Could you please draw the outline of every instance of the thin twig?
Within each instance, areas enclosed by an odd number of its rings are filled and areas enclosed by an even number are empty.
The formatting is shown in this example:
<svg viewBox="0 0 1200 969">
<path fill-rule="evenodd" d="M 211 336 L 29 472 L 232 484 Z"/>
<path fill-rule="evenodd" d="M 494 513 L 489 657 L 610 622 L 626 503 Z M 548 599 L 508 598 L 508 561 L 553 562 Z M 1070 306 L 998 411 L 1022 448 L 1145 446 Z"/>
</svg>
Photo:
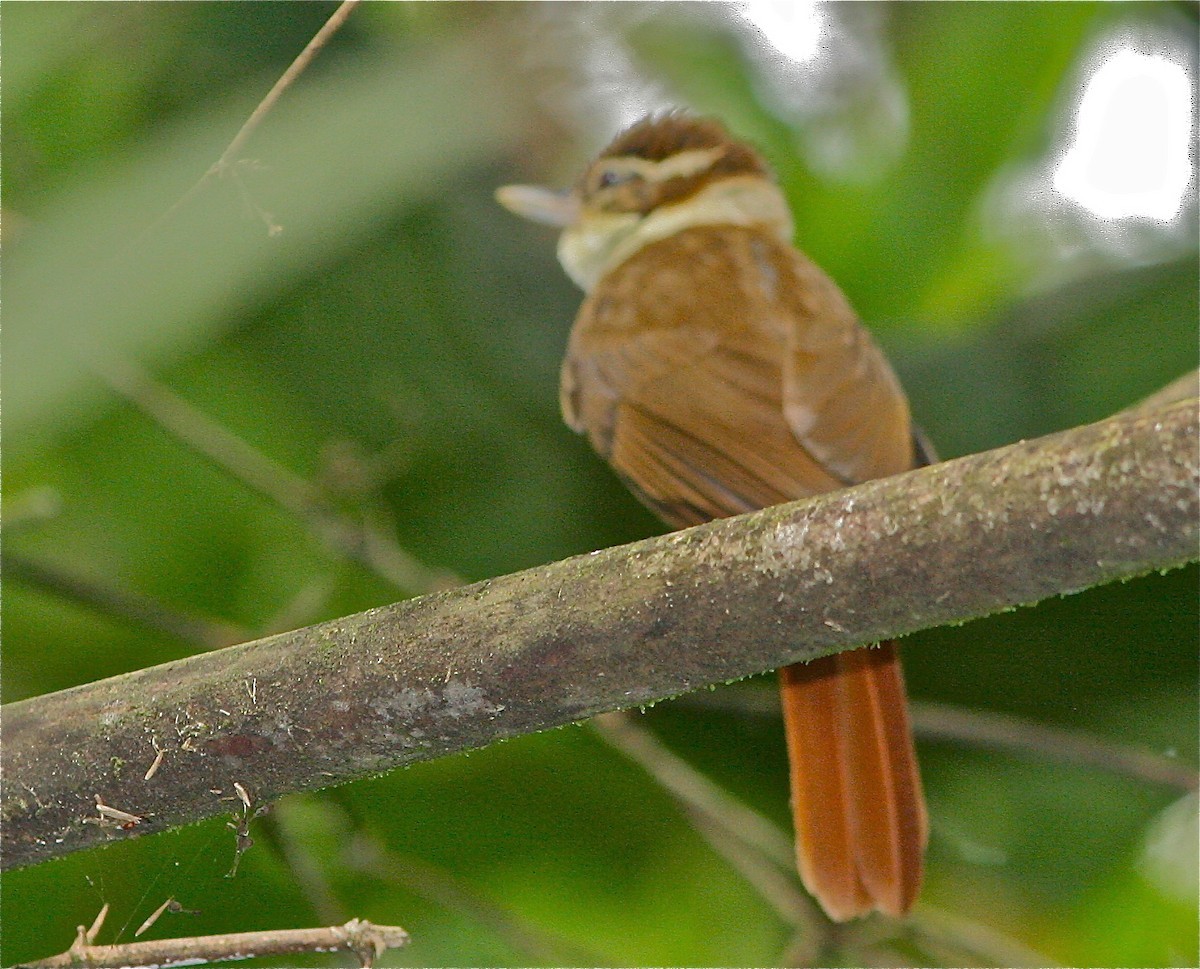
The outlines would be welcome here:
<svg viewBox="0 0 1200 969">
<path fill-rule="evenodd" d="M 640 765 L 664 788 L 689 809 L 706 818 L 735 837 L 741 843 L 752 848 L 781 869 L 790 871 L 796 862 L 791 840 L 778 827 L 748 806 L 740 802 L 671 751 L 654 735 L 636 723 L 629 714 L 615 713 L 597 716 L 590 723 L 606 743 Z"/>
<path fill-rule="evenodd" d="M 410 855 L 401 855 L 386 849 L 369 835 L 359 832 L 348 838 L 342 860 L 345 866 L 363 875 L 401 888 L 431 902 L 449 912 L 455 912 L 492 932 L 516 952 L 533 960 L 551 965 L 574 966 L 602 965 L 605 961 L 596 954 L 573 942 L 529 925 L 512 911 L 488 898 L 444 868 Z"/>
<path fill-rule="evenodd" d="M 991 748 L 1023 756 L 1054 760 L 1061 763 L 1098 768 L 1146 782 L 1191 791 L 1200 786 L 1200 774 L 1195 769 L 1140 745 L 1109 740 L 1090 734 L 1042 724 L 1015 715 L 914 700 L 910 708 L 913 730 L 917 737 Z M 725 710 L 775 719 L 781 715 L 776 692 L 755 688 L 733 688 L 713 692 L 703 691 L 678 698 L 675 702 L 694 707 Z"/>
<path fill-rule="evenodd" d="M 218 159 L 146 232 L 149 232 L 169 219 L 195 196 L 211 179 L 225 174 L 237 160 L 245 145 L 283 94 L 307 68 L 315 56 L 342 26 L 362 0 L 344 0 L 280 77 L 256 107 Z"/>
<path fill-rule="evenodd" d="M 267 839 L 286 863 L 318 919 L 332 923 L 346 918 L 347 914 L 327 874 L 333 868 L 316 855 L 314 844 L 319 840 L 302 835 L 303 825 L 297 822 L 297 815 L 304 816 L 306 806 L 303 794 L 279 800 L 270 814 L 264 818 L 262 828 Z M 324 823 L 337 808 L 326 799 L 314 805 Z"/>
<path fill-rule="evenodd" d="M 1045 955 L 1003 933 L 970 919 L 965 919 L 928 904 L 920 904 L 907 924 L 914 940 L 920 945 L 931 944 L 977 955 L 987 960 L 986 965 L 1017 968 L 1028 967 L 1046 969 L 1058 965 Z"/>
<path fill-rule="evenodd" d="M 3 578 L 40 588 L 66 599 L 85 605 L 111 617 L 133 622 L 157 633 L 209 650 L 244 641 L 247 636 L 237 626 L 195 616 L 167 606 L 152 598 L 68 573 L 58 567 L 30 559 L 6 550 L 0 561 Z"/>
<path fill-rule="evenodd" d="M 1196 770 L 1139 745 L 1114 742 L 1092 735 L 1037 723 L 1012 715 L 979 710 L 967 710 L 950 705 L 922 702 L 913 705 L 913 726 L 920 736 L 1003 750 L 1024 755 L 1042 756 L 1063 763 L 1095 767 L 1151 783 L 1174 787 L 1187 791 L 1196 790 L 1200 777 Z"/>
<path fill-rule="evenodd" d="M 178 639 L 202 650 L 219 648 L 252 639 L 255 634 L 236 624 L 204 618 L 167 605 L 153 597 L 69 574 L 55 566 L 27 558 L 17 553 L 7 552 L 0 559 L 0 569 L 5 579 L 20 582 L 114 618 L 134 623 L 154 632 Z M 311 621 L 329 595 L 329 581 L 318 579 L 303 586 L 293 598 L 257 632 L 262 635 L 289 630 Z"/>
<path fill-rule="evenodd" d="M 308 580 L 292 597 L 262 623 L 260 634 L 267 635 L 292 629 L 309 624 L 325 609 L 335 585 L 329 576 L 321 575 Z"/>
<path fill-rule="evenodd" d="M 216 171 L 224 170 L 240 153 L 242 148 L 284 92 L 309 65 L 317 53 L 341 27 L 361 0 L 344 0 L 304 48 L 255 109 L 213 167 Z"/>
<path fill-rule="evenodd" d="M 799 887 L 795 876 L 784 873 L 759 852 L 746 849 L 727 828 L 693 807 L 684 805 L 695 829 L 714 850 L 753 887 L 758 894 L 776 913 L 784 923 L 795 928 L 812 946 L 815 953 L 823 951 L 826 945 L 825 934 L 828 924 L 816 910 L 813 902 Z"/>
<path fill-rule="evenodd" d="M 405 946 L 410 941 L 407 932 L 400 927 L 375 925 L 363 920 L 353 919 L 343 925 L 304 929 L 282 929 L 156 940 L 115 945 L 91 945 L 82 926 L 75 942 L 64 952 L 54 956 L 24 963 L 28 969 L 69 969 L 94 966 L 163 967 L 310 952 L 345 951 L 354 952 L 363 967 L 369 967 L 386 950 Z"/>
<path fill-rule="evenodd" d="M 429 568 L 404 550 L 390 536 L 335 509 L 321 490 L 270 458 L 188 403 L 129 361 L 113 358 L 94 364 L 96 374 L 116 392 L 181 441 L 245 484 L 304 522 L 312 532 L 337 553 L 362 565 L 404 592 L 421 593 L 458 586 L 462 580 L 446 571 Z"/>
<path fill-rule="evenodd" d="M 138 938 L 151 928 L 165 912 L 169 910 L 175 912 L 183 911 L 182 907 L 178 901 L 173 897 L 168 897 L 146 918 L 134 932 L 134 937 Z M 94 941 L 94 935 L 93 938 L 88 940 L 90 942 Z"/>
<path fill-rule="evenodd" d="M 892 959 L 871 962 L 869 956 L 888 944 L 906 938 L 910 929 L 905 921 L 878 915 L 844 923 L 825 922 L 823 935 L 814 940 L 802 932 L 795 932 L 777 961 L 781 966 L 805 967 L 839 965 L 874 966 L 905 966 L 906 962 Z"/>
<path fill-rule="evenodd" d="M 791 842 L 774 824 L 735 798 L 667 748 L 657 737 L 640 725 L 627 713 L 611 713 L 594 718 L 591 723 L 602 740 L 639 765 L 661 786 L 683 805 L 698 833 L 750 883 L 786 923 L 802 927 L 810 938 L 822 935 L 823 921 L 807 897 L 797 887 L 794 874 L 795 857 Z"/>
</svg>

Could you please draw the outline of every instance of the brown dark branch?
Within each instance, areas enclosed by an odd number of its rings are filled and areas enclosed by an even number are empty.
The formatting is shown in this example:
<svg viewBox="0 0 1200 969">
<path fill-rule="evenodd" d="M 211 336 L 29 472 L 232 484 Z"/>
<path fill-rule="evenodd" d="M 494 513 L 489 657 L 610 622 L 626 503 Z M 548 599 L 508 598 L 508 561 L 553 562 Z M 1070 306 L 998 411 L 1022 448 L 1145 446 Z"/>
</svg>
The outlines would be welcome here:
<svg viewBox="0 0 1200 969">
<path fill-rule="evenodd" d="M 235 781 L 258 802 L 368 776 L 391 768 L 636 705 L 919 629 L 958 622 L 1112 581 L 1178 566 L 1197 558 L 1197 401 L 1188 400 L 1151 412 L 1140 412 L 849 489 L 432 595 L 8 706 L 4 711 L 3 864 L 18 867 L 98 844 L 230 812 Z M 97 799 L 140 820 L 127 826 L 96 823 Z M 158 745 L 166 753 L 151 781 L 143 780 Z"/>
</svg>

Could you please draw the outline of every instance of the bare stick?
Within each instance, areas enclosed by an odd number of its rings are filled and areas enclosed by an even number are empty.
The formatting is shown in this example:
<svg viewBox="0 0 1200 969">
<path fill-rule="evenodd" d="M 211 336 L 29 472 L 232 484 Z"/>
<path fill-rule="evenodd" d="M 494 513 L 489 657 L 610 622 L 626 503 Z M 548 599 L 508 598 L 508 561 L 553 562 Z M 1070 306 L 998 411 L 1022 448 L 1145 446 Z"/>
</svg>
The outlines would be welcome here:
<svg viewBox="0 0 1200 969">
<path fill-rule="evenodd" d="M 595 718 L 590 722 L 603 740 L 647 771 L 651 777 L 682 804 L 699 834 L 742 875 L 786 923 L 801 926 L 810 940 L 821 936 L 825 921 L 798 887 L 794 876 L 795 854 L 790 840 L 775 825 L 714 783 L 677 755 L 627 713 L 610 713 Z"/>
<path fill-rule="evenodd" d="M 71 574 L 55 566 L 6 551 L 0 562 L 4 579 L 25 583 L 66 599 L 88 606 L 105 615 L 138 624 L 146 628 L 204 649 L 212 649 L 243 641 L 246 637 L 236 626 L 196 616 L 168 606 L 152 598 L 95 580 Z"/>
<path fill-rule="evenodd" d="M 1114 741 L 1088 733 L 1051 726 L 1010 714 L 917 700 L 912 700 L 910 709 L 913 731 L 919 738 L 954 742 L 967 746 L 986 747 L 1025 756 L 1102 769 L 1148 783 L 1163 785 L 1190 792 L 1200 786 L 1200 774 L 1192 767 L 1140 745 Z M 678 701 L 688 706 L 729 711 L 760 717 L 779 719 L 780 711 L 777 693 L 773 690 L 747 689 L 692 693 Z"/>
<path fill-rule="evenodd" d="M 1195 399 L 947 462 L 887 479 L 381 608 L 4 707 L 2 861 L 12 867 L 229 812 L 223 797 L 235 780 L 267 802 L 288 792 L 329 786 L 421 760 L 656 700 L 833 652 L 1184 564 L 1197 558 L 1200 467 Z M 146 738 L 176 735 L 184 742 L 149 783 L 124 764 L 150 763 Z M 92 794 L 144 820 L 130 830 L 84 823 L 95 811 Z"/>
<path fill-rule="evenodd" d="M 1089 734 L 1049 726 L 1006 714 L 977 710 L 968 710 L 949 705 L 922 702 L 913 706 L 914 729 L 921 737 L 945 740 L 1048 758 L 1061 762 L 1099 768 L 1147 782 L 1189 790 L 1197 789 L 1198 775 L 1196 770 L 1138 745 L 1114 742 Z"/>
<path fill-rule="evenodd" d="M 489 898 L 451 872 L 424 859 L 389 851 L 370 835 L 360 832 L 351 836 L 341 859 L 345 866 L 373 879 L 400 886 L 405 890 L 428 900 L 446 911 L 455 913 L 495 934 L 516 951 L 537 964 L 567 966 L 603 965 L 602 957 L 569 940 L 528 924 L 514 912 Z"/>
<path fill-rule="evenodd" d="M 744 845 L 752 848 L 777 866 L 790 872 L 796 861 L 791 840 L 766 818 L 736 799 L 671 751 L 653 734 L 624 714 L 608 714 L 593 719 L 592 724 L 597 732 L 609 745 L 640 765 L 664 788 L 686 807 L 727 831 Z"/>
<path fill-rule="evenodd" d="M 693 809 L 688 809 L 693 824 L 697 831 L 721 857 L 749 883 L 785 923 L 796 928 L 817 953 L 824 951 L 829 942 L 827 931 L 831 924 L 817 910 L 814 902 L 800 887 L 796 878 L 774 866 L 763 856 L 753 851 L 748 851 L 732 837 L 730 832 L 713 819 Z"/>
<path fill-rule="evenodd" d="M 224 174 L 235 163 L 246 143 L 284 93 L 309 65 L 317 53 L 342 26 L 362 0 L 344 0 L 275 83 L 242 126 L 219 158 L 184 195 L 177 200 L 156 222 L 155 227 L 164 222 L 194 197 L 211 178 Z"/>
<path fill-rule="evenodd" d="M 307 68 L 317 53 L 340 28 L 359 4 L 361 0 L 344 0 L 291 64 L 255 109 L 213 167 L 218 172 L 228 166 L 240 153 L 245 144 L 284 92 Z"/>
<path fill-rule="evenodd" d="M 386 950 L 407 945 L 410 936 L 400 927 L 375 925 L 363 920 L 353 919 L 343 925 L 308 929 L 283 929 L 157 940 L 116 945 L 92 945 L 81 925 L 76 942 L 63 953 L 44 959 L 23 963 L 30 969 L 64 969 L 93 966 L 162 967 L 312 952 L 345 951 L 356 953 L 363 967 L 369 967 Z"/>
<path fill-rule="evenodd" d="M 1043 969 L 1057 965 L 1050 958 L 1003 933 L 970 919 L 965 919 L 929 904 L 918 904 L 914 918 L 908 923 L 913 937 L 918 944 L 948 950 L 951 958 L 961 958 L 964 953 L 987 959 L 985 965 L 1014 967 L 1035 967 Z"/>
<path fill-rule="evenodd" d="M 431 569 L 401 548 L 389 534 L 336 510 L 320 489 L 276 462 L 191 405 L 129 361 L 112 358 L 94 365 L 95 372 L 114 390 L 174 436 L 254 490 L 262 494 L 306 524 L 315 535 L 341 555 L 358 562 L 402 591 L 417 593 L 452 587 L 462 582 L 449 572 Z"/>
</svg>

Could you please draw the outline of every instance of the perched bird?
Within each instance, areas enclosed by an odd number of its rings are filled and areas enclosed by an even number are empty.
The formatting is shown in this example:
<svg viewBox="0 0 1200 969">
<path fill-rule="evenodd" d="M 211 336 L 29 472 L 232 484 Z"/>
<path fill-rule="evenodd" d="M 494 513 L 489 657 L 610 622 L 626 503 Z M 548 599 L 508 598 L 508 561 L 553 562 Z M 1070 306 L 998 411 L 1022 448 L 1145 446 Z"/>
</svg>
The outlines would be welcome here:
<svg viewBox="0 0 1200 969">
<path fill-rule="evenodd" d="M 682 528 L 902 472 L 924 461 L 898 379 L 833 280 L 792 245 L 793 223 L 783 195 L 761 155 L 713 121 L 675 112 L 644 119 L 614 138 L 567 194 L 524 185 L 501 188 L 498 201 L 519 215 L 562 227 L 557 253 L 565 270 L 587 293 L 570 336 L 561 378 L 561 405 L 567 425 L 586 437 L 636 495 L 673 527 Z M 877 910 L 897 918 L 911 909 L 920 888 L 927 821 L 896 644 L 883 643 L 780 669 L 799 871 L 804 883 L 832 919 L 845 920 Z"/>
</svg>

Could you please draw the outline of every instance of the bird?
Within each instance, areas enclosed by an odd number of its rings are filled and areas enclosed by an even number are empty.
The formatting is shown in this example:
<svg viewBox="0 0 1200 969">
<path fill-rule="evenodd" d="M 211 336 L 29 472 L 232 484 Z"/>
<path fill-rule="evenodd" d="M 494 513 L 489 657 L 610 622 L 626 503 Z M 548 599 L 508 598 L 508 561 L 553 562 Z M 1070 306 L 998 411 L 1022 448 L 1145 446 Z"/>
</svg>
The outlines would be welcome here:
<svg viewBox="0 0 1200 969">
<path fill-rule="evenodd" d="M 561 410 L 567 426 L 585 436 L 634 494 L 672 528 L 680 529 L 904 472 L 931 460 L 895 373 L 835 282 L 792 243 L 793 221 L 784 193 L 761 154 L 713 119 L 675 110 L 645 117 L 615 136 L 566 193 L 524 184 L 498 188 L 497 201 L 517 215 L 561 229 L 556 253 L 563 268 L 586 294 L 570 332 L 560 383 Z M 832 920 L 845 921 L 877 911 L 897 919 L 909 913 L 920 891 L 928 824 L 897 646 L 888 641 L 784 667 L 779 671 L 798 869 L 802 883 Z"/>
</svg>

